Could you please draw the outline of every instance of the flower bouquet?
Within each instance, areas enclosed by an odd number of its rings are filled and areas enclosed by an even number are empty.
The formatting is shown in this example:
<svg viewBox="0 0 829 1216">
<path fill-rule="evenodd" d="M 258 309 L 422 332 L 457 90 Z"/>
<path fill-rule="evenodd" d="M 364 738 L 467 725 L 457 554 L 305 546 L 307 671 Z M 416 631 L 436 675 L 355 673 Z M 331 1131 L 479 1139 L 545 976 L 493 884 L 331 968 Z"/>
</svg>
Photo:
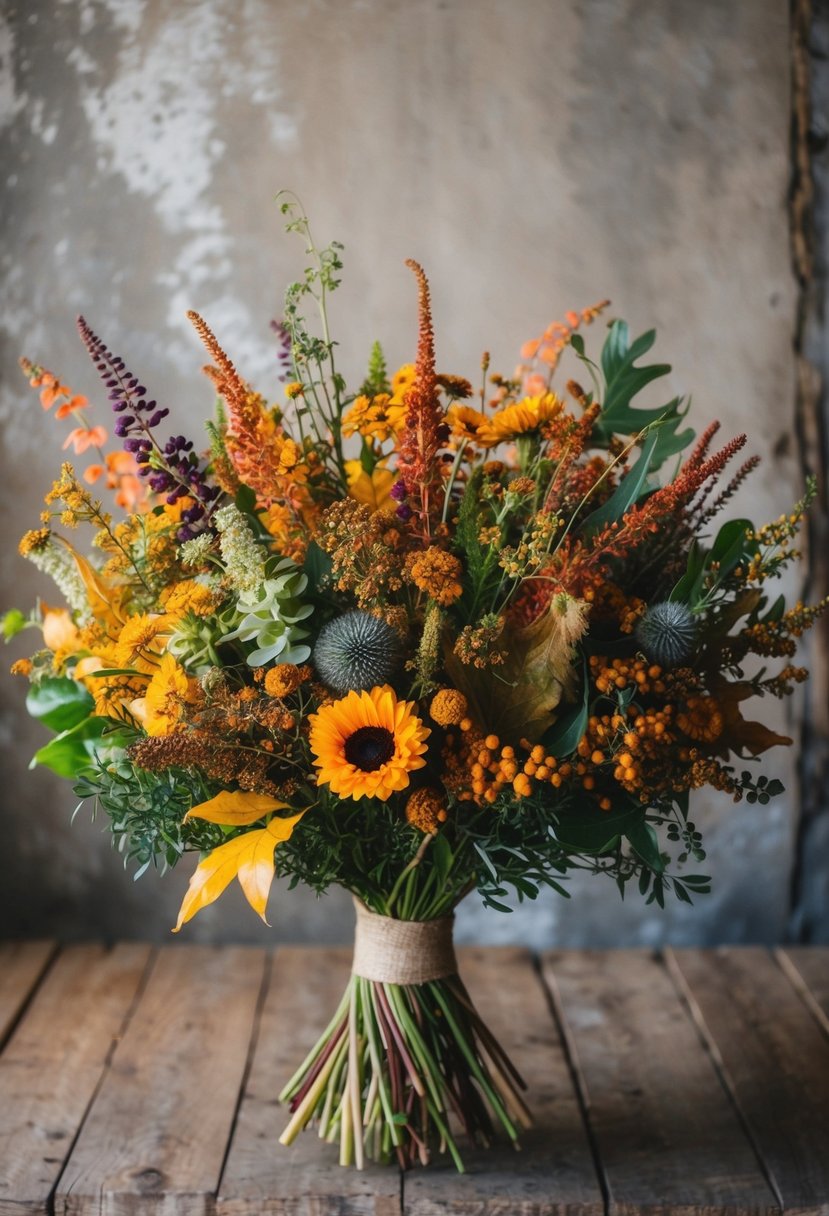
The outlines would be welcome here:
<svg viewBox="0 0 829 1216">
<path fill-rule="evenodd" d="M 74 781 L 78 796 L 108 817 L 114 841 L 139 872 L 199 854 L 175 931 L 217 898 L 234 878 L 262 919 L 275 873 L 320 892 L 336 884 L 352 893 L 358 911 L 353 975 L 327 1030 L 281 1093 L 290 1110 L 282 1144 L 313 1122 L 324 1140 L 338 1142 L 341 1164 L 396 1160 L 404 1168 L 447 1150 L 460 1171 L 462 1137 L 487 1144 L 498 1130 L 515 1141 L 530 1121 L 520 1078 L 466 993 L 452 949 L 453 909 L 472 891 L 489 907 L 509 912 L 505 897 L 534 900 L 543 885 L 565 895 L 572 870 L 601 875 L 661 906 L 668 894 L 686 902 L 707 890 L 702 839 L 689 814 L 689 794 L 705 784 L 765 804 L 781 784 L 758 774 L 753 758 L 786 738 L 742 713 L 748 698 L 786 695 L 807 673 L 790 663 L 797 637 L 822 607 L 786 606 L 766 586 L 796 555 L 793 542 L 813 486 L 790 514 L 759 528 L 743 517 L 715 522 L 758 459 L 750 456 L 722 481 L 745 436 L 714 450 L 715 423 L 695 443 L 683 400 L 644 409 L 634 399 L 670 369 L 642 361 L 656 340 L 652 331 L 632 341 L 624 321 L 609 321 L 598 360 L 587 355 L 583 332 L 606 311 L 606 303 L 569 315 L 524 347 L 512 376 L 494 375 L 484 354 L 479 385 L 436 370 L 428 283 L 421 267 L 410 261 L 420 297 L 416 359 L 391 375 L 377 343 L 358 391 L 350 394 L 336 367 L 326 305 L 341 270 L 340 245 L 317 249 L 303 211 L 290 198 L 282 204 L 288 227 L 305 238 L 309 268 L 288 290 L 273 361 L 284 393 L 276 405 L 245 382 L 202 317 L 189 314 L 211 360 L 206 371 L 219 399 L 205 454 L 182 435 L 159 438 L 167 412 L 82 318 L 79 332 L 107 390 L 122 451 L 106 451 L 107 428 L 89 421 L 89 402 L 41 366 L 21 361 L 45 408 L 72 425 L 64 446 L 95 457 L 80 474 L 67 462 L 49 492 L 39 527 L 25 534 L 20 551 L 56 582 L 67 604 L 6 613 L 6 637 L 34 626 L 43 644 L 13 669 L 29 677 L 28 710 L 55 733 L 34 758 Z M 93 557 L 66 536 L 84 524 L 92 527 Z M 97 482 L 114 492 L 117 517 L 95 496 Z M 566 353 L 580 379 L 554 379 Z M 783 660 L 771 673 L 752 660 L 757 655 Z"/>
</svg>

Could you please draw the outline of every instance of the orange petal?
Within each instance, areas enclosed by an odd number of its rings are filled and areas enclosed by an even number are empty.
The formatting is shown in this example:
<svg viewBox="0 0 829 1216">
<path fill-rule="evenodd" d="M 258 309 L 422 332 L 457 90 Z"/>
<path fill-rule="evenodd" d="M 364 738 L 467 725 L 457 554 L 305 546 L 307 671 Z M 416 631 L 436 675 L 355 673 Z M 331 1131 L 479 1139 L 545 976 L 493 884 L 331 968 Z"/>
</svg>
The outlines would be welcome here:
<svg viewBox="0 0 829 1216">
<path fill-rule="evenodd" d="M 87 484 L 94 484 L 104 473 L 104 466 L 99 464 L 95 464 L 88 467 L 83 473 L 83 477 Z"/>
</svg>

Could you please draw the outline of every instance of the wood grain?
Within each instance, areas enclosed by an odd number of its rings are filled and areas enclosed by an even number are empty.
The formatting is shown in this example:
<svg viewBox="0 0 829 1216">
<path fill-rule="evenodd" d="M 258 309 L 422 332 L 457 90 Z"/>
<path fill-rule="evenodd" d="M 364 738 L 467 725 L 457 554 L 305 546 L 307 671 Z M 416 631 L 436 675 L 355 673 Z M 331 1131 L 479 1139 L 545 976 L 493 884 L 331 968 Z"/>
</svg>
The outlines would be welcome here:
<svg viewBox="0 0 829 1216">
<path fill-rule="evenodd" d="M 397 1216 L 400 1212 L 400 1176 L 396 1167 L 367 1166 L 363 1172 L 338 1166 L 338 1147 L 321 1142 L 313 1128 L 305 1129 L 289 1149 L 278 1144 L 278 1138 L 288 1120 L 288 1110 L 277 1102 L 277 1094 L 327 1025 L 340 1000 L 350 973 L 351 953 L 350 949 L 314 949 L 285 947 L 276 951 L 258 1032 L 257 1041 L 216 1206 L 217 1216 L 356 1216 Z"/>
<path fill-rule="evenodd" d="M 262 949 L 189 945 L 163 947 L 62 1175 L 55 1197 L 55 1212 L 73 1216 L 126 1216 L 168 1213 L 199 1216 L 210 1211 L 230 1136 L 247 1061 L 266 957 Z"/>
<path fill-rule="evenodd" d="M 758 947 L 712 951 L 686 950 L 671 952 L 670 962 L 721 1065 L 722 1072 L 756 1144 L 786 1212 L 807 1216 L 826 1216 L 829 1211 L 829 1040 L 769 951 Z"/>
<path fill-rule="evenodd" d="M 650 951 L 594 951 L 552 953 L 543 958 L 543 973 L 555 996 L 580 1077 L 608 1193 L 610 1213 L 648 1214 L 773 1213 L 777 1203 L 711 1061 L 666 969 Z"/>
<path fill-rule="evenodd" d="M 100 946 L 67 946 L 53 965 L 0 1058 L 0 1214 L 47 1213 L 49 1198 L 105 1070 L 115 1039 L 121 1033 L 150 958 L 150 948 L 142 945 L 121 945 L 110 951 Z"/>
<path fill-rule="evenodd" d="M 459 950 L 461 973 L 478 1010 L 529 1085 L 526 1097 L 536 1125 L 521 1136 L 521 1152 L 502 1140 L 489 1150 L 474 1150 L 459 1144 L 468 1173 L 459 1177 L 450 1161 L 441 1159 L 424 1171 L 409 1172 L 404 1179 L 405 1216 L 436 1216 L 443 1213 L 496 1216 L 553 1216 L 603 1214 L 604 1204 L 586 1132 L 561 1041 L 545 993 L 528 952 L 513 947 Z"/>
<path fill-rule="evenodd" d="M 0 943 L 0 1049 L 3 1046 L 19 1014 L 56 951 L 56 944 L 44 941 Z"/>
<path fill-rule="evenodd" d="M 828 1034 L 829 1032 L 829 947 L 790 947 L 775 952 L 778 961 Z"/>
</svg>

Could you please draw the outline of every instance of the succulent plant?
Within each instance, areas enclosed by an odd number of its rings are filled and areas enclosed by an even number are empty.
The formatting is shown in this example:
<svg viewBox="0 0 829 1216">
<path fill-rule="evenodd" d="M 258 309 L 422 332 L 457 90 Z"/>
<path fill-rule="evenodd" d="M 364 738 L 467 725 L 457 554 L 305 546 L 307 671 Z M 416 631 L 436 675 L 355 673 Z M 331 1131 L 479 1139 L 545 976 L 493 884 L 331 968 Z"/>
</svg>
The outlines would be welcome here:
<svg viewBox="0 0 829 1216">
<path fill-rule="evenodd" d="M 312 615 L 313 607 L 302 603 L 299 597 L 305 592 L 308 583 L 307 576 L 288 558 L 279 561 L 268 577 L 255 590 L 239 592 L 231 620 L 225 622 L 232 626 L 231 630 L 218 639 L 219 644 L 236 639 L 246 643 L 255 643 L 255 647 L 246 657 L 249 666 L 262 666 L 275 660 L 281 663 L 303 664 L 311 656 L 311 648 L 302 641 L 309 633 L 297 623 Z"/>
<path fill-rule="evenodd" d="M 332 620 L 322 630 L 313 651 L 313 661 L 322 680 L 330 687 L 339 692 L 368 689 L 388 682 L 397 667 L 400 655 L 399 639 L 394 630 L 385 622 L 364 611 L 354 610 Z"/>
<path fill-rule="evenodd" d="M 693 615 L 687 606 L 679 602 L 665 601 L 649 606 L 637 625 L 635 636 L 643 652 L 648 659 L 664 667 L 673 667 L 688 660 L 694 652 L 697 634 L 696 624 Z"/>
</svg>

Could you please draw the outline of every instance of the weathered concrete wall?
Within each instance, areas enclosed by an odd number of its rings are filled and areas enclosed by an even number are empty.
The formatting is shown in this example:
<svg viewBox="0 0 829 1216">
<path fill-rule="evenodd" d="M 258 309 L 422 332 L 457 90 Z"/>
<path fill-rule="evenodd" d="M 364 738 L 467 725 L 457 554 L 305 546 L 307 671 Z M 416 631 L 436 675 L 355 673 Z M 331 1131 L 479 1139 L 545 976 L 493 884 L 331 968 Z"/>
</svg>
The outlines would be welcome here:
<svg viewBox="0 0 829 1216">
<path fill-rule="evenodd" d="M 607 295 L 634 327 L 659 326 L 658 354 L 674 362 L 671 391 L 693 393 L 698 427 L 719 416 L 727 435 L 748 427 L 766 462 L 740 507 L 769 516 L 787 507 L 799 490 L 792 430 L 794 293 L 787 248 L 789 80 L 786 0 L 583 0 L 244 0 L 28 0 L 5 5 L 0 31 L 0 161 L 3 190 L 2 314 L 3 600 L 23 605 L 49 590 L 13 554 L 13 539 L 34 521 L 59 457 L 60 434 L 15 371 L 20 351 L 54 368 L 79 391 L 98 394 L 97 378 L 73 332 L 79 310 L 173 410 L 177 429 L 196 431 L 212 402 L 184 309 L 195 306 L 207 317 L 246 376 L 268 389 L 275 366 L 267 321 L 279 312 L 282 287 L 302 266 L 300 244 L 283 234 L 273 196 L 284 186 L 302 195 L 319 239 L 346 243 L 346 277 L 333 309 L 344 371 L 359 377 L 371 340 L 382 337 L 392 363 L 413 355 L 415 300 L 404 257 L 421 259 L 432 279 L 441 367 L 473 375 L 485 346 L 498 367 L 510 369 L 519 343 L 557 315 Z M 64 784 L 25 769 L 40 736 L 22 712 L 23 688 L 2 684 L 4 757 L 0 924 L 7 932 L 162 936 L 168 931 L 188 874 L 130 881 L 99 823 L 68 822 L 74 799 Z M 550 898 L 510 918 L 464 908 L 461 929 L 469 937 L 549 944 L 776 939 L 786 924 L 796 818 L 791 756 L 779 752 L 769 765 L 791 788 L 771 809 L 699 799 L 694 816 L 706 828 L 716 895 L 665 914 L 619 902 L 615 889 L 596 880 L 576 885 L 571 903 Z M 347 901 L 278 892 L 271 904 L 277 936 L 341 940 L 347 933 Z M 267 938 L 235 893 L 193 922 L 191 938 Z"/>
</svg>

